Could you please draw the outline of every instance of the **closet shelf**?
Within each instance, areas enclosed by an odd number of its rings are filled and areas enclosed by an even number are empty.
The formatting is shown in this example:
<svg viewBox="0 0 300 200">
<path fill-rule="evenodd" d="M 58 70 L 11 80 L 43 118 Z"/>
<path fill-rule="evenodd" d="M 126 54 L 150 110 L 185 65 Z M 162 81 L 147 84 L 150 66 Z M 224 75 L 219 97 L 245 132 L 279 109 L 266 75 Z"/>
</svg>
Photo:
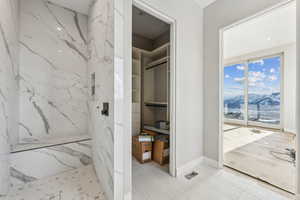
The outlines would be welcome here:
<svg viewBox="0 0 300 200">
<path fill-rule="evenodd" d="M 168 103 L 166 102 L 145 102 L 145 106 L 156 107 L 163 107 L 163 108 L 168 106 Z"/>
<path fill-rule="evenodd" d="M 147 65 L 146 70 L 148 70 L 159 66 L 164 64 L 168 62 L 169 57 L 167 56 L 168 57 L 164 57 L 160 59 L 154 61 L 148 64 Z"/>
<path fill-rule="evenodd" d="M 168 130 L 163 129 L 159 129 L 153 126 L 148 125 L 144 125 L 144 129 L 156 132 L 163 134 L 169 135 L 170 133 L 170 131 Z"/>
</svg>

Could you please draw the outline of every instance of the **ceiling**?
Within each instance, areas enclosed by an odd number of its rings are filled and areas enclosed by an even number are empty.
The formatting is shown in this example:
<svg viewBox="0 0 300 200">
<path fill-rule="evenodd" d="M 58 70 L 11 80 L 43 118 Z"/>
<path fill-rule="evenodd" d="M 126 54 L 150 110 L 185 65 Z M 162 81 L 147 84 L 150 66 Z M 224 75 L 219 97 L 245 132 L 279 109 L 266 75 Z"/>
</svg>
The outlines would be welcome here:
<svg viewBox="0 0 300 200">
<path fill-rule="evenodd" d="M 281 46 L 294 43 L 296 42 L 296 2 L 294 1 L 284 6 L 276 9 L 275 9 L 261 16 L 255 18 L 231 28 L 225 31 L 223 36 L 224 40 L 224 58 L 226 59 L 235 57 L 251 53 L 258 51 L 269 49 Z"/>
<path fill-rule="evenodd" d="M 133 33 L 151 40 L 155 39 L 164 33 L 169 30 L 170 25 L 162 21 L 143 11 L 136 7 L 133 7 L 133 15 L 132 13 L 133 21 L 133 25 L 132 23 L 133 29 Z"/>
<path fill-rule="evenodd" d="M 87 15 L 89 10 L 89 7 L 93 0 L 48 0 L 54 3 L 62 6 L 73 10 Z"/>
</svg>

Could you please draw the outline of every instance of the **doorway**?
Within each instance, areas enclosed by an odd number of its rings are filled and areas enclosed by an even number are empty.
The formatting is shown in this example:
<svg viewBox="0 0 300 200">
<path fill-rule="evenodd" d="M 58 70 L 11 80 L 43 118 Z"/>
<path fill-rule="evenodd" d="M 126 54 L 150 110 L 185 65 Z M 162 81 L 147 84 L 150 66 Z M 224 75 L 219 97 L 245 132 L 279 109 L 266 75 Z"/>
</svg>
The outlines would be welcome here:
<svg viewBox="0 0 300 200">
<path fill-rule="evenodd" d="M 221 141 L 222 157 L 222 165 L 246 174 L 263 181 L 288 192 L 295 193 L 296 183 L 295 179 L 296 175 L 295 150 L 296 146 L 295 97 L 291 94 L 296 92 L 296 78 L 295 74 L 296 64 L 296 32 L 295 27 L 296 1 L 289 1 L 250 18 L 237 23 L 221 30 L 221 56 L 220 60 L 221 66 L 220 81 L 220 107 L 222 127 Z"/>
<path fill-rule="evenodd" d="M 176 176 L 175 157 L 175 112 L 176 114 L 175 104 L 175 21 L 162 13 L 139 1 L 134 1 L 132 9 L 132 105 L 132 141 L 133 163 L 133 178 L 135 171 L 144 166 L 149 166 L 157 168 L 173 176 Z"/>
</svg>

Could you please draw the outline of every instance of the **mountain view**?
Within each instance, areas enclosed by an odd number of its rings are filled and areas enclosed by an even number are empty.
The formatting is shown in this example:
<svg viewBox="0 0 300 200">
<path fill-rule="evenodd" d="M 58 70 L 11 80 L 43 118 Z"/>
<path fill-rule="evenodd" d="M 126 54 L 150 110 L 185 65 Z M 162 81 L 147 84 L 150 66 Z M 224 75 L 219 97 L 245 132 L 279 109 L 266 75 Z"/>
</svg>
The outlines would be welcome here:
<svg viewBox="0 0 300 200">
<path fill-rule="evenodd" d="M 224 67 L 224 112 L 225 118 L 243 120 L 248 117 L 248 121 L 259 122 L 271 124 L 280 124 L 280 66 L 281 61 L 279 56 L 259 60 L 255 60 L 244 64 L 237 64 Z M 244 116 L 246 112 L 245 103 L 245 91 L 248 90 L 248 116 Z M 248 86 L 246 90 L 246 83 L 248 83 Z"/>
<path fill-rule="evenodd" d="M 280 93 L 277 92 L 270 95 L 248 94 L 248 120 L 269 123 L 276 124 L 280 123 Z M 233 97 L 225 99 L 224 98 L 225 118 L 232 119 L 237 119 L 244 120 L 244 95 Z"/>
</svg>

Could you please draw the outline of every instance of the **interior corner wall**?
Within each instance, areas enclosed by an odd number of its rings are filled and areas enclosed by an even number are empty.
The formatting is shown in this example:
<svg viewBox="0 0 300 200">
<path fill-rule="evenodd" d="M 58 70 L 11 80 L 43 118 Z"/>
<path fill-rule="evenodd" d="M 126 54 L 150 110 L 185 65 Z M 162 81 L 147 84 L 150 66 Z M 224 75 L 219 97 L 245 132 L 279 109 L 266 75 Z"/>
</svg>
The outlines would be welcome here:
<svg viewBox="0 0 300 200">
<path fill-rule="evenodd" d="M 0 4 L 0 164 L 0 197 L 6 194 L 10 185 L 9 174 L 9 163 L 10 141 L 13 137 L 18 135 L 17 125 L 18 119 L 18 71 L 18 31 L 19 21 L 18 23 L 19 0 L 2 0 Z"/>
<path fill-rule="evenodd" d="M 254 15 L 277 4 L 285 2 L 285 0 L 246 0 L 242 1 L 238 0 L 219 0 L 204 9 L 204 80 L 204 89 L 205 87 L 204 96 L 205 96 L 204 103 L 205 112 L 204 125 L 204 130 L 205 134 L 204 139 L 204 150 L 205 156 L 212 160 L 219 161 L 221 152 L 219 148 L 219 130 L 220 126 L 219 115 L 219 76 L 220 72 L 219 67 L 219 49 L 220 51 L 219 42 L 220 44 L 219 35 L 219 30 L 241 20 Z"/>
<path fill-rule="evenodd" d="M 168 31 L 164 33 L 157 38 L 153 41 L 153 49 L 155 49 L 169 42 L 170 42 L 170 32 L 168 29 Z"/>
<path fill-rule="evenodd" d="M 203 15 L 202 8 L 197 5 L 195 1 L 169 0 L 143 0 L 142 2 L 154 9 L 176 20 L 176 48 L 176 96 L 176 120 L 174 125 L 176 129 L 176 169 L 181 168 L 193 161 L 203 157 L 203 56 L 202 52 L 203 46 Z"/>
<path fill-rule="evenodd" d="M 133 43 L 132 41 L 133 48 L 134 47 L 142 49 L 151 51 L 153 48 L 153 41 L 144 37 L 139 35 L 133 34 L 132 39 Z"/>
</svg>

